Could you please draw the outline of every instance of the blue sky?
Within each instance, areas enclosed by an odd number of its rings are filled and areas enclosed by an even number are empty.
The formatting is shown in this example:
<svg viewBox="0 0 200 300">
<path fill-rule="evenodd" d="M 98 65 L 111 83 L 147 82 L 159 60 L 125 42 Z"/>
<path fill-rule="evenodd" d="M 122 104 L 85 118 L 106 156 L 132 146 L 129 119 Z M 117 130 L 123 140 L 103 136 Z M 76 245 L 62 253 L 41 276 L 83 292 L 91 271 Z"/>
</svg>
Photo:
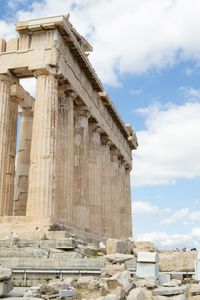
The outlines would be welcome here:
<svg viewBox="0 0 200 300">
<path fill-rule="evenodd" d="M 199 34 L 200 20 L 199 16 L 200 6 L 199 0 L 86 0 L 48 0 L 44 1 L 0 0 L 0 36 L 8 39 L 14 35 L 14 21 L 70 13 L 70 20 L 80 33 L 87 37 L 94 48 L 94 52 L 90 55 L 90 59 L 94 66 L 124 121 L 132 124 L 138 135 L 139 147 L 134 153 L 132 179 L 133 221 L 134 239 L 140 239 L 151 240 L 161 247 L 167 248 L 199 246 L 200 242 L 200 79 L 200 41 Z M 23 82 L 29 91 L 33 91 L 33 82 Z"/>
</svg>

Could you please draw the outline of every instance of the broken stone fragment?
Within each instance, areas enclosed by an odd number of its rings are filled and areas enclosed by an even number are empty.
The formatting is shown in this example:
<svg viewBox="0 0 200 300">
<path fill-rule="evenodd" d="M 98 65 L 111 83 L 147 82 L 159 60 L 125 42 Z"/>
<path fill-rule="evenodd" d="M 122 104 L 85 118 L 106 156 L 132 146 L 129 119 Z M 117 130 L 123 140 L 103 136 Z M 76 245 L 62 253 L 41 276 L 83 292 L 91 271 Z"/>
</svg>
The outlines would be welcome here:
<svg viewBox="0 0 200 300">
<path fill-rule="evenodd" d="M 93 257 L 98 256 L 99 250 L 97 247 L 93 246 L 85 246 L 79 245 L 75 251 L 83 255 L 84 256 L 91 257 L 91 256 Z"/>
<path fill-rule="evenodd" d="M 139 279 L 135 281 L 136 286 L 139 287 L 143 287 L 150 290 L 154 289 L 158 287 L 158 283 L 157 280 L 156 280 L 153 278 L 149 278 L 147 279 Z"/>
<path fill-rule="evenodd" d="M 181 294 L 180 295 L 172 296 L 168 297 L 170 296 L 155 296 L 151 299 L 156 300 L 188 300 L 188 299 L 185 295 Z M 197 299 L 193 298 L 195 299 L 193 300 L 199 300 Z"/>
<path fill-rule="evenodd" d="M 130 249 L 128 241 L 115 239 L 107 239 L 106 244 L 106 254 L 112 254 L 117 253 L 126 254 L 130 254 Z"/>
<path fill-rule="evenodd" d="M 113 276 L 115 274 L 126 270 L 127 268 L 125 264 L 106 264 L 105 268 L 103 270 L 102 268 L 101 276 L 105 277 L 109 276 Z"/>
<path fill-rule="evenodd" d="M 7 268 L 0 267 L 0 282 L 5 280 L 9 280 L 11 278 L 12 274 L 12 270 Z"/>
<path fill-rule="evenodd" d="M 93 277 L 89 276 L 82 276 L 78 278 L 77 283 L 77 287 L 81 289 L 88 289 L 88 287 L 90 283 L 93 279 Z"/>
<path fill-rule="evenodd" d="M 105 279 L 107 283 L 109 290 L 113 290 L 119 287 L 122 287 L 125 292 L 128 293 L 135 285 L 131 278 L 130 273 L 130 272 L 126 270 L 127 271 L 120 272 L 116 274 L 109 278 Z"/>
<path fill-rule="evenodd" d="M 142 289 L 140 288 L 135 288 L 137 289 L 132 289 L 129 294 L 127 298 L 127 300 L 145 300 L 145 295 Z"/>
<path fill-rule="evenodd" d="M 24 298 L 29 298 L 31 297 L 36 298 L 40 298 L 41 296 L 40 287 L 38 286 L 36 287 L 32 287 L 27 290 L 24 295 Z"/>
<path fill-rule="evenodd" d="M 118 264 L 116 263 L 122 264 L 129 260 L 133 259 L 134 257 L 133 255 L 127 254 L 116 253 L 114 254 L 105 255 L 104 258 L 108 261 L 114 264 Z"/>
<path fill-rule="evenodd" d="M 7 279 L 9 280 L 1 281 L 0 284 L 0 296 L 4 296 L 8 294 L 8 293 L 12 291 L 13 287 L 14 287 L 12 282 L 11 279 Z"/>
<path fill-rule="evenodd" d="M 179 287 L 160 287 L 156 289 L 153 291 L 153 295 L 166 296 L 172 296 L 174 295 L 185 294 L 187 290 L 187 287 L 186 286 L 183 286 Z"/>
</svg>

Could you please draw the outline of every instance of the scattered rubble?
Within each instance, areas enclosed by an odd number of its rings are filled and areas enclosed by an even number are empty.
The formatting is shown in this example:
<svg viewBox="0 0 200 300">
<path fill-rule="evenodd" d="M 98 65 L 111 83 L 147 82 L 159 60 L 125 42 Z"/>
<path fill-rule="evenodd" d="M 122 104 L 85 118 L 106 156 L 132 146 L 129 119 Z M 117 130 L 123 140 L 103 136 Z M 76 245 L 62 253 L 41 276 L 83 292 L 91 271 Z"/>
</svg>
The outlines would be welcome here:
<svg viewBox="0 0 200 300">
<path fill-rule="evenodd" d="M 19 268 L 28 263 L 31 267 L 35 265 L 35 270 L 42 266 L 54 269 L 63 267 L 72 271 L 70 276 L 70 273 L 59 275 L 57 280 L 55 275 L 45 277 L 45 281 L 41 276 L 34 275 L 32 280 L 28 277 L 27 282 L 29 286 L 21 299 L 28 300 L 44 299 L 48 300 L 52 299 L 97 300 L 194 300 L 200 300 L 200 286 L 199 282 L 195 277 L 191 275 L 189 280 L 184 280 L 182 272 L 190 270 L 194 272 L 194 268 L 190 267 L 191 263 L 188 257 L 197 258 L 197 252 L 160 252 L 150 243 L 145 242 L 135 243 L 133 241 L 110 239 L 105 243 L 91 242 L 82 241 L 78 239 L 65 237 L 58 240 L 48 240 L 46 237 L 42 240 L 33 241 L 21 240 L 16 236 L 16 241 L 11 243 L 10 240 L 0 241 L 0 264 L 9 265 L 14 264 L 14 268 Z M 23 278 L 17 279 L 17 274 L 12 275 L 11 269 L 5 268 L 0 268 L 0 295 L 4 296 L 10 293 L 13 288 L 11 277 L 16 285 L 24 284 Z M 173 263 L 178 273 L 164 272 L 159 271 L 164 269 L 163 257 L 170 257 L 168 269 L 173 271 L 172 262 L 174 258 L 181 257 L 181 261 Z M 15 300 L 20 299 L 19 297 L 8 297 L 8 299 Z M 183 257 L 187 257 L 186 261 L 182 261 Z M 62 233 L 58 234 L 62 237 Z"/>
</svg>

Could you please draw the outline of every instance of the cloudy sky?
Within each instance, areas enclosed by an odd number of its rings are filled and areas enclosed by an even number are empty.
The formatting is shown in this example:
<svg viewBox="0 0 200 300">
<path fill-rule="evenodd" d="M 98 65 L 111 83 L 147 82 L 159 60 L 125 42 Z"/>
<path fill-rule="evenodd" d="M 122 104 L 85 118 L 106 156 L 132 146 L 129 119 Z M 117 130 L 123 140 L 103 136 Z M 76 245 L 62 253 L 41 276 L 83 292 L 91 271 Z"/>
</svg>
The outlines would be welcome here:
<svg viewBox="0 0 200 300">
<path fill-rule="evenodd" d="M 200 246 L 200 37 L 199 33 L 200 23 L 200 0 L 55 0 L 0 0 L 0 36 L 7 39 L 15 35 L 14 24 L 17 20 L 23 20 L 70 13 L 70 19 L 79 32 L 87 38 L 94 47 L 94 52 L 90 55 L 90 59 L 122 117 L 126 123 L 131 123 L 137 132 L 140 147 L 134 153 L 132 180 L 133 222 L 134 239 L 140 239 L 151 240 L 161 247 L 170 248 L 188 246 L 186 247 Z M 33 93 L 33 82 L 28 82 L 22 83 Z"/>
</svg>

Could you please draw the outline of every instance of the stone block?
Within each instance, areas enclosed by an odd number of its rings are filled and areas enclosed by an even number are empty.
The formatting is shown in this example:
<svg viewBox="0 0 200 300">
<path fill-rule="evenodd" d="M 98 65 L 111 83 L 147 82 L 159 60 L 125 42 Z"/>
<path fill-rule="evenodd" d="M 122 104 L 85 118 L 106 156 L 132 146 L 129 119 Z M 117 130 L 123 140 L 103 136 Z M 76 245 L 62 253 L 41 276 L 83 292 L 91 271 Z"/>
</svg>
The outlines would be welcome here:
<svg viewBox="0 0 200 300">
<path fill-rule="evenodd" d="M 169 283 L 171 281 L 171 277 L 170 274 L 168 274 L 160 272 L 159 275 L 159 284 L 162 285 L 166 283 Z"/>
<path fill-rule="evenodd" d="M 158 279 L 159 275 L 159 265 L 154 263 L 137 263 L 136 274 L 137 277 L 142 278 L 154 278 Z"/>
<path fill-rule="evenodd" d="M 107 239 L 106 244 L 106 253 L 109 254 L 119 253 L 124 254 L 130 254 L 130 251 L 128 242 L 124 240 L 112 239 Z"/>
<path fill-rule="evenodd" d="M 169 296 L 171 297 L 165 296 L 160 296 L 158 295 L 153 297 L 153 300 L 170 300 L 168 299 L 175 300 L 188 300 L 184 294 L 179 294 L 181 295 Z M 199 297 L 198 299 L 192 298 L 194 300 L 199 300 Z"/>
<path fill-rule="evenodd" d="M 127 295 L 127 300 L 145 300 L 145 295 L 142 289 L 141 288 L 137 288 L 132 290 L 131 290 L 128 296 Z"/>
<path fill-rule="evenodd" d="M 160 253 L 159 256 L 160 271 L 163 272 L 194 272 L 195 267 L 195 263 L 197 256 L 197 252 L 195 251 L 190 251 L 186 252 L 168 252 Z"/>
<path fill-rule="evenodd" d="M 10 52 L 19 50 L 18 49 L 19 38 L 18 40 L 18 38 L 13 38 L 9 40 L 8 39 L 6 46 L 6 52 Z"/>
<path fill-rule="evenodd" d="M 138 254 L 137 261 L 140 262 L 155 263 L 157 263 L 159 260 L 159 254 L 156 252 L 139 252 Z"/>
<path fill-rule="evenodd" d="M 178 295 L 181 294 L 185 294 L 187 290 L 187 287 L 186 286 L 183 286 L 179 287 L 160 287 L 156 289 L 153 291 L 153 295 L 168 296 Z"/>
<path fill-rule="evenodd" d="M 135 246 L 138 250 L 142 250 L 154 252 L 156 251 L 156 249 L 153 243 L 148 241 L 137 241 L 135 242 Z"/>
<path fill-rule="evenodd" d="M 51 240 L 61 240 L 66 239 L 66 231 L 48 231 L 45 233 L 46 239 Z"/>
<path fill-rule="evenodd" d="M 9 280 L 10 279 L 12 274 L 12 270 L 7 268 L 0 267 L 0 283 L 2 281 Z"/>
<path fill-rule="evenodd" d="M 71 288 L 70 289 L 60 290 L 59 293 L 59 297 L 61 298 L 65 298 L 72 297 L 76 296 L 76 290 Z"/>
<path fill-rule="evenodd" d="M 8 294 L 13 288 L 14 287 L 12 282 L 10 278 L 9 280 L 7 280 L 0 282 L 0 296 L 3 296 Z"/>
</svg>

